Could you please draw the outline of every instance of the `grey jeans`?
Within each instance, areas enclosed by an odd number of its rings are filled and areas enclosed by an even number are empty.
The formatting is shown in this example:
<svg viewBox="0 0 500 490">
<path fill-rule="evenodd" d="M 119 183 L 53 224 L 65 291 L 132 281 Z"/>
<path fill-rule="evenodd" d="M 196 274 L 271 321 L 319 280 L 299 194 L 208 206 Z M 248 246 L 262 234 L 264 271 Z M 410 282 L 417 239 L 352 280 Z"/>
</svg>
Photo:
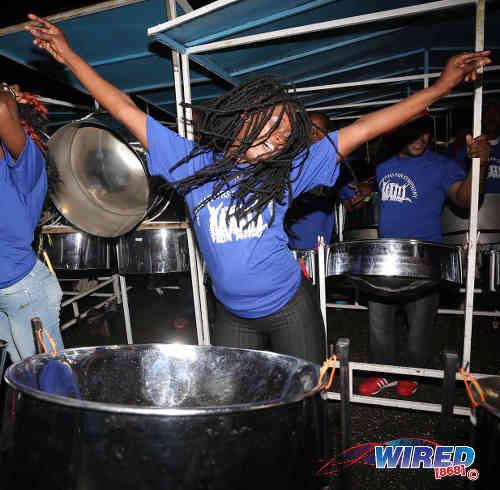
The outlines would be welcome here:
<svg viewBox="0 0 500 490">
<path fill-rule="evenodd" d="M 402 309 L 406 314 L 409 327 L 408 338 L 404 360 L 405 365 L 417 367 L 425 367 L 431 359 L 433 352 L 433 337 L 434 323 L 439 303 L 439 292 L 433 292 L 417 299 L 399 304 L 391 304 L 368 301 L 369 317 L 369 336 L 370 360 L 374 363 L 394 365 L 399 364 L 397 348 L 398 332 L 396 326 L 396 313 Z"/>
</svg>

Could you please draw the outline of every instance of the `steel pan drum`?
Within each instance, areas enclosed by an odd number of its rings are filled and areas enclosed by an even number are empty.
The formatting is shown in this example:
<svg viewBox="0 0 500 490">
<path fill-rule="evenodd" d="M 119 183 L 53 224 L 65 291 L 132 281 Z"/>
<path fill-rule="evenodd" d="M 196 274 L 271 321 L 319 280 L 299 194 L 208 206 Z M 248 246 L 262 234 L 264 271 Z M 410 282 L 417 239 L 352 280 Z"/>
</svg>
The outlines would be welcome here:
<svg viewBox="0 0 500 490">
<path fill-rule="evenodd" d="M 349 240 L 374 239 L 378 238 L 379 208 L 379 197 L 378 193 L 373 193 L 371 199 L 362 205 L 359 209 L 349 212 L 344 209 L 343 212 L 343 240 Z"/>
<path fill-rule="evenodd" d="M 473 408 L 473 415 L 472 419 L 474 427 L 473 434 L 473 442 L 472 446 L 475 450 L 476 456 L 473 467 L 477 469 L 479 473 L 478 485 L 471 488 L 491 488 L 491 483 L 497 478 L 499 457 L 500 457 L 500 376 L 499 376 L 478 379 L 479 383 L 484 393 L 485 401 L 482 401 L 476 391 L 475 397 L 479 404 L 478 406 Z"/>
<path fill-rule="evenodd" d="M 380 295 L 390 295 L 413 294 L 434 287 L 442 281 L 458 285 L 462 284 L 462 253 L 460 247 L 449 246 L 436 243 L 413 240 L 395 239 L 379 239 L 342 242 L 330 245 L 327 249 L 327 275 L 332 276 L 345 275 L 359 288 L 370 293 Z"/>
<path fill-rule="evenodd" d="M 91 118 L 71 123 L 61 128 L 50 138 L 48 146 L 48 163 L 57 169 L 60 181 L 50 197 L 60 213 L 74 226 L 94 235 L 104 237 L 116 237 L 128 232 L 144 219 L 152 199 L 152 193 L 144 155 L 137 147 L 133 148 L 129 143 L 133 138 L 128 131 L 109 115 L 98 115 Z"/>
<path fill-rule="evenodd" d="M 479 232 L 478 243 L 485 244 L 500 243 L 500 194 L 490 194 L 483 195 L 478 214 L 478 226 L 477 228 Z M 442 219 L 443 242 L 451 244 L 464 244 L 468 241 L 469 221 L 469 209 L 460 209 L 446 203 L 443 210 Z"/>
<path fill-rule="evenodd" d="M 154 274 L 189 271 L 189 251 L 187 237 L 187 224 L 178 222 L 170 223 L 153 222 L 142 224 L 135 230 L 119 238 L 116 248 L 117 252 L 118 269 L 121 274 Z"/>
<path fill-rule="evenodd" d="M 54 269 L 59 270 L 104 270 L 110 268 L 110 245 L 105 239 L 91 235 L 67 226 L 46 226 L 42 228 L 42 235 L 44 238 L 44 248 L 48 255 Z"/>
<path fill-rule="evenodd" d="M 480 259 L 479 262 L 480 267 L 479 269 L 481 285 L 492 292 L 496 292 L 500 291 L 500 244 L 494 244 L 490 245 L 486 244 L 481 244 L 478 249 Z"/>
<path fill-rule="evenodd" d="M 316 284 L 317 268 L 316 264 L 317 260 L 317 253 L 315 250 L 299 249 L 291 250 L 295 258 L 300 264 L 304 266 L 307 273 L 313 284 Z"/>
<path fill-rule="evenodd" d="M 123 490 L 167 490 L 309 489 L 316 478 L 318 431 L 314 412 L 321 397 L 317 394 L 304 394 L 316 386 L 320 367 L 293 357 L 266 352 L 206 346 L 166 345 L 132 345 L 62 350 L 54 359 L 48 355 L 33 356 L 10 367 L 6 375 L 8 385 L 2 446 L 5 463 L 2 473 L 3 488 L 22 490 L 54 489 Z"/>
</svg>

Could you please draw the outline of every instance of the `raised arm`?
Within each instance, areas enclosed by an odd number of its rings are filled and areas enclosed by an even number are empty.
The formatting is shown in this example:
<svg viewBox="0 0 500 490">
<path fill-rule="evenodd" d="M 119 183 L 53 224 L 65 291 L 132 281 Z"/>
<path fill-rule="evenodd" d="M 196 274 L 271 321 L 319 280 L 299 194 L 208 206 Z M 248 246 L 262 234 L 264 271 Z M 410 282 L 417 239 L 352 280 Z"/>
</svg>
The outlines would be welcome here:
<svg viewBox="0 0 500 490">
<path fill-rule="evenodd" d="M 38 23 L 35 25 L 27 25 L 26 29 L 34 36 L 34 44 L 38 47 L 44 49 L 53 56 L 55 60 L 67 66 L 94 98 L 114 117 L 125 125 L 137 138 L 144 148 L 148 150 L 146 123 L 146 114 L 138 108 L 129 96 L 105 80 L 82 58 L 72 50 L 62 30 L 53 24 L 33 14 L 29 14 L 27 18 Z"/>
<path fill-rule="evenodd" d="M 26 136 L 19 119 L 17 104 L 17 99 L 21 97 L 21 93 L 18 86 L 9 86 L 3 82 L 0 87 L 0 139 L 5 145 L 12 157 L 17 160 L 24 148 L 26 143 Z M 0 157 L 2 151 L 0 147 Z"/>
<path fill-rule="evenodd" d="M 431 86 L 418 92 L 398 103 L 362 117 L 352 124 L 340 130 L 338 136 L 338 145 L 340 153 L 344 158 L 362 144 L 405 123 L 443 96 L 447 94 L 464 79 L 467 81 L 476 79 L 477 70 L 492 61 L 488 58 L 490 51 L 460 54 L 449 59 L 439 79 Z"/>
</svg>

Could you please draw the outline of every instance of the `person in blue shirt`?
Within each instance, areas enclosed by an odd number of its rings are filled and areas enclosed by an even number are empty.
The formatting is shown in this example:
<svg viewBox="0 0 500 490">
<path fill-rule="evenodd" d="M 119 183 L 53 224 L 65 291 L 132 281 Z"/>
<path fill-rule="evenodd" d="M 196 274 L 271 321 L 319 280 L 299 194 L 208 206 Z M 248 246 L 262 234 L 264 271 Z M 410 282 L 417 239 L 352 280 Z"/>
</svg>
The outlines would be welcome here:
<svg viewBox="0 0 500 490">
<path fill-rule="evenodd" d="M 253 348 L 262 346 L 258 334 L 264 332 L 269 335 L 272 350 L 320 363 L 326 355 L 324 333 L 319 307 L 309 281 L 303 280 L 300 267 L 290 251 L 283 223 L 285 212 L 294 197 L 318 185 L 332 186 L 337 179 L 339 162 L 364 142 L 403 123 L 448 92 L 463 79 L 475 79 L 479 67 L 491 62 L 487 52 L 463 54 L 452 58 L 435 84 L 398 104 L 366 116 L 310 146 L 311 121 L 295 94 L 272 78 L 262 78 L 247 82 L 219 97 L 208 106 L 194 108 L 200 112 L 198 130 L 205 135 L 200 145 L 185 139 L 164 127 L 137 107 L 130 97 L 100 77 L 69 45 L 61 29 L 38 16 L 28 14 L 34 24 L 25 27 L 34 37 L 34 45 L 46 50 L 58 61 L 66 65 L 95 99 L 134 134 L 148 152 L 148 171 L 173 183 L 184 194 L 218 305 L 213 343 L 217 345 Z"/>
<path fill-rule="evenodd" d="M 456 161 L 432 152 L 428 148 L 432 121 L 429 116 L 420 118 L 397 131 L 392 139 L 397 155 L 377 166 L 376 177 L 379 190 L 379 238 L 400 238 L 436 242 L 442 242 L 441 221 L 442 206 L 447 198 L 460 207 L 468 207 L 470 202 L 471 184 L 471 173 L 467 174 Z M 371 362 L 392 365 L 398 364 L 396 316 L 398 309 L 406 311 L 409 328 L 405 362 L 410 366 L 425 367 L 432 354 L 432 334 L 440 296 L 435 289 L 421 296 L 389 302 L 369 301 L 369 341 Z M 390 381 L 385 378 L 371 377 L 359 386 L 359 392 L 364 395 L 372 395 L 390 386 L 397 385 L 397 392 L 402 396 L 409 396 L 415 392 L 418 383 L 411 381 Z M 470 157 L 481 157 L 481 191 L 484 186 L 485 173 L 489 151 L 489 146 L 485 135 L 474 139 L 467 135 L 467 150 Z"/>
<path fill-rule="evenodd" d="M 330 243 L 332 239 L 335 220 L 334 205 L 337 198 L 343 201 L 349 210 L 357 208 L 362 202 L 364 197 L 370 193 L 370 187 L 365 183 L 360 183 L 359 188 L 352 182 L 335 190 L 331 188 L 320 186 L 300 195 L 294 200 L 285 217 L 285 226 L 289 239 L 289 247 L 294 250 L 314 250 L 317 245 L 318 236 L 323 236 L 326 244 Z M 311 136 L 311 144 L 318 143 L 329 131 L 329 119 L 324 113 L 314 112 L 309 115 L 313 124 Z"/>
<path fill-rule="evenodd" d="M 32 245 L 35 229 L 40 218 L 47 190 L 47 179 L 44 156 L 38 145 L 42 145 L 32 121 L 39 121 L 40 117 L 36 110 L 37 105 L 32 95 L 21 92 L 17 85 L 9 86 L 3 82 L 0 88 L 0 338 L 8 342 L 7 350 L 13 362 L 36 353 L 31 324 L 31 318 L 40 317 L 44 330 L 44 343 L 50 350 L 53 344 L 57 350 L 64 349 L 59 326 L 59 314 L 62 292 L 56 277 L 51 274 L 45 265 L 38 261 Z"/>
<path fill-rule="evenodd" d="M 491 149 L 487 169 L 486 179 L 484 187 L 484 192 L 493 194 L 500 193 L 500 102 L 497 100 L 492 100 L 486 106 L 484 116 L 484 127 L 486 136 Z M 467 153 L 467 145 L 463 144 L 458 146 L 455 141 L 447 150 L 447 154 L 456 160 L 466 171 L 470 168 L 471 162 L 470 156 Z"/>
<path fill-rule="evenodd" d="M 491 153 L 488 162 L 488 168 L 484 192 L 487 193 L 500 193 L 500 100 L 495 100 L 488 103 L 485 115 L 485 131 L 487 135 L 488 141 L 491 148 Z"/>
</svg>

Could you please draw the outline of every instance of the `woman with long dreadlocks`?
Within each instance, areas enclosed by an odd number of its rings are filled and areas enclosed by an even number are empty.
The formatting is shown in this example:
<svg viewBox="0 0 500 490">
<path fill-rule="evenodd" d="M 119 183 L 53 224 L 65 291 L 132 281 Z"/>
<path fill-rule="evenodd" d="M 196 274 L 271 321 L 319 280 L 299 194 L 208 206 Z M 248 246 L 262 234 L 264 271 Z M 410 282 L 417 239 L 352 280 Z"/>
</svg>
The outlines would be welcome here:
<svg viewBox="0 0 500 490">
<path fill-rule="evenodd" d="M 64 349 L 59 326 L 59 314 L 62 292 L 56 277 L 51 274 L 45 265 L 38 261 L 32 245 L 34 232 L 40 217 L 47 190 L 47 177 L 45 167 L 44 146 L 39 134 L 46 116 L 46 110 L 33 95 L 21 92 L 17 85 L 10 86 L 3 82 L 0 87 L 0 308 L 0 338 L 8 341 L 7 350 L 13 362 L 36 353 L 31 325 L 32 317 L 39 317 L 45 330 L 44 341 L 48 347 L 54 341 L 56 349 Z"/>
<path fill-rule="evenodd" d="M 68 67 L 94 98 L 116 118 L 125 124 L 147 150 L 150 174 L 161 176 L 175 185 L 184 195 L 193 218 L 194 226 L 219 305 L 213 344 L 263 348 L 257 334 L 267 333 L 273 350 L 321 363 L 325 355 L 324 331 L 318 306 L 307 281 L 303 280 L 300 268 L 287 247 L 288 240 L 283 227 L 284 214 L 293 197 L 318 185 L 333 186 L 338 174 L 338 162 L 363 143 L 403 123 L 448 92 L 464 78 L 475 79 L 476 69 L 490 62 L 487 52 L 464 54 L 451 58 L 438 81 L 432 86 L 391 107 L 364 117 L 310 147 L 311 122 L 304 109 L 293 93 L 273 79 L 261 79 L 249 82 L 220 97 L 208 107 L 195 107 L 200 116 L 197 130 L 203 135 L 198 145 L 168 130 L 141 111 L 127 95 L 100 77 L 69 45 L 63 33 L 58 27 L 30 13 L 28 18 L 37 24 L 25 26 L 33 35 L 35 45 L 48 51 L 55 59 Z"/>
</svg>

